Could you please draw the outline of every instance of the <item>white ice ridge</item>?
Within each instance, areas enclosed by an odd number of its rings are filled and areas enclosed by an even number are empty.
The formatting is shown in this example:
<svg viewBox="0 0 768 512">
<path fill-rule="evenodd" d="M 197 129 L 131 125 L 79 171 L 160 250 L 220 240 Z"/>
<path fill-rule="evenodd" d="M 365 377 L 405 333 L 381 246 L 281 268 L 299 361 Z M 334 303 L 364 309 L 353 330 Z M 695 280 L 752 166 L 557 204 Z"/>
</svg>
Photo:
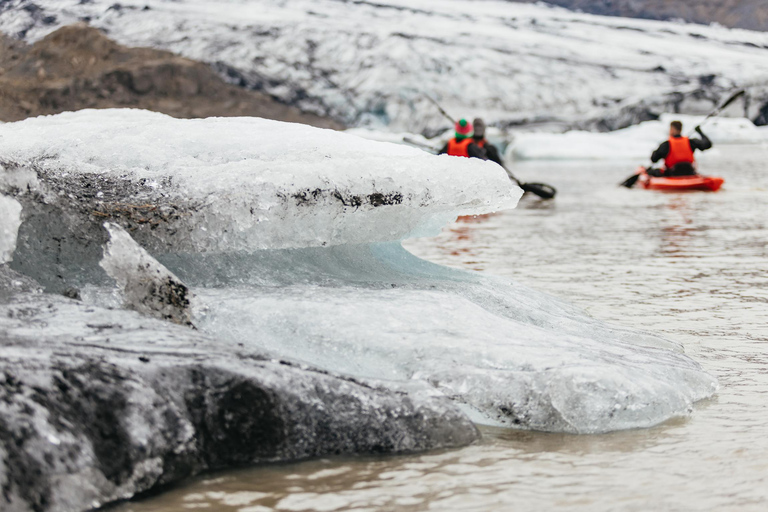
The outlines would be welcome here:
<svg viewBox="0 0 768 512">
<path fill-rule="evenodd" d="M 606 133 L 598 133 L 582 131 L 572 131 L 561 134 L 553 133 L 521 133 L 516 135 L 513 142 L 507 149 L 507 158 L 522 160 L 607 160 L 648 159 L 652 151 L 669 136 L 669 123 L 673 120 L 683 121 L 685 134 L 700 137 L 691 131 L 704 120 L 703 116 L 692 116 L 676 114 L 665 114 L 657 121 L 649 121 L 624 129 Z M 757 127 L 751 120 L 744 118 L 715 118 L 709 120 L 702 129 L 716 146 L 724 144 L 753 144 L 768 143 L 768 127 Z"/>
<path fill-rule="evenodd" d="M 85 19 L 124 44 L 168 49 L 194 59 L 228 67 L 233 81 L 248 83 L 301 108 L 338 117 L 355 126 L 387 124 L 392 130 L 421 132 L 424 127 L 441 128 L 447 124 L 422 93 L 435 95 L 454 116 L 484 115 L 490 122 L 553 116 L 572 120 L 597 115 L 622 104 L 675 91 L 694 91 L 713 78 L 720 87 L 763 81 L 768 74 L 768 33 L 689 24 L 595 16 L 551 7 L 494 0 L 377 0 L 373 1 L 305 0 L 120 0 L 35 0 L 33 10 L 28 0 L 6 0 L 0 13 L 0 31 L 35 41 L 61 26 Z"/>
<path fill-rule="evenodd" d="M 437 157 L 416 149 L 368 140 L 339 132 L 255 118 L 219 118 L 183 120 L 141 110 L 89 110 L 32 119 L 0 126 L 0 155 L 32 168 L 67 187 L 86 179 L 95 195 L 95 210 L 125 209 L 111 198 L 154 207 L 154 212 L 163 212 L 163 222 L 144 233 L 141 244 L 152 251 L 145 239 L 173 232 L 173 249 L 195 252 L 319 246 L 396 240 L 435 233 L 458 215 L 468 215 L 513 208 L 522 193 L 494 163 L 445 156 Z"/>
<path fill-rule="evenodd" d="M 22 208 L 18 201 L 0 194 L 0 264 L 8 263 L 12 260 L 16 245 L 18 232 L 21 222 L 21 214 Z M 2 166 L 0 166 L 0 173 L 4 172 Z"/>
<path fill-rule="evenodd" d="M 185 325 L 192 325 L 190 306 L 192 296 L 187 286 L 177 277 L 136 243 L 126 231 L 118 225 L 106 222 L 103 227 L 108 231 L 110 238 L 104 249 L 104 256 L 99 265 L 116 281 L 122 292 L 125 307 L 153 317 Z"/>
</svg>

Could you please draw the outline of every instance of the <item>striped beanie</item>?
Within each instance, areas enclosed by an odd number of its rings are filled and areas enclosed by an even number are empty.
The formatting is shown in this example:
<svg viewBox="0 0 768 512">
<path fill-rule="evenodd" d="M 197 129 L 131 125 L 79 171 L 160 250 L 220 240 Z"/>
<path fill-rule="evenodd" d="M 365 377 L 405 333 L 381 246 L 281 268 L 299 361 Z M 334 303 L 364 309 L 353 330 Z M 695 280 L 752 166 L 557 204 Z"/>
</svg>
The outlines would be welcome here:
<svg viewBox="0 0 768 512">
<path fill-rule="evenodd" d="M 463 139 L 468 138 L 473 136 L 473 127 L 471 123 L 465 119 L 460 119 L 455 125 L 455 137 L 460 140 Z"/>
</svg>

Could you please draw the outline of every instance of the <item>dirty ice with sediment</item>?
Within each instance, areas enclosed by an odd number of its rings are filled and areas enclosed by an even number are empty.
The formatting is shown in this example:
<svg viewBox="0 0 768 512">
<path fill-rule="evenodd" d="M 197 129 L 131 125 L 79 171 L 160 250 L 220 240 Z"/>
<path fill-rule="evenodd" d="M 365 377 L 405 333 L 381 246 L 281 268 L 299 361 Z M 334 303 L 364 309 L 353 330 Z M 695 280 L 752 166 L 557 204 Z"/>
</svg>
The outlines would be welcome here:
<svg viewBox="0 0 768 512">
<path fill-rule="evenodd" d="M 650 334 L 606 324 L 560 300 L 500 278 L 438 266 L 409 254 L 399 243 L 406 238 L 433 235 L 458 215 L 473 215 L 513 208 L 522 193 L 494 163 L 433 156 L 419 150 L 304 126 L 250 118 L 179 120 L 161 114 L 128 110 L 106 110 L 59 114 L 0 126 L 0 154 L 15 164 L 7 167 L 4 192 L 27 211 L 19 231 L 11 268 L 30 276 L 50 290 L 78 290 L 83 300 L 95 306 L 141 309 L 127 290 L 129 262 L 157 260 L 148 267 L 187 286 L 191 322 L 204 334 L 233 347 L 241 347 L 342 374 L 388 382 L 394 390 L 407 383 L 424 385 L 455 403 L 476 422 L 558 432 L 591 433 L 650 426 L 690 412 L 695 402 L 713 395 L 718 383 L 675 343 Z M 38 249 L 53 232 L 67 241 L 54 256 Z"/>
</svg>

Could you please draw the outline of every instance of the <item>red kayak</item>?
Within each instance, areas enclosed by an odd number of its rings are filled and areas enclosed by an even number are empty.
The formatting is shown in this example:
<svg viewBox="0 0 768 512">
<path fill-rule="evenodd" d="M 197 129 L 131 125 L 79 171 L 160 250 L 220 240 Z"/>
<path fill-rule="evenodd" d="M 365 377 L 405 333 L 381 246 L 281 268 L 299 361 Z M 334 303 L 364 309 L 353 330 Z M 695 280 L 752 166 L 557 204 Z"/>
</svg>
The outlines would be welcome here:
<svg viewBox="0 0 768 512">
<path fill-rule="evenodd" d="M 644 188 L 648 189 L 664 191 L 706 191 L 715 192 L 719 190 L 724 183 L 724 179 L 720 177 L 696 175 L 668 177 L 656 177 L 648 175 L 645 171 L 645 168 L 641 168 L 639 182 Z"/>
</svg>

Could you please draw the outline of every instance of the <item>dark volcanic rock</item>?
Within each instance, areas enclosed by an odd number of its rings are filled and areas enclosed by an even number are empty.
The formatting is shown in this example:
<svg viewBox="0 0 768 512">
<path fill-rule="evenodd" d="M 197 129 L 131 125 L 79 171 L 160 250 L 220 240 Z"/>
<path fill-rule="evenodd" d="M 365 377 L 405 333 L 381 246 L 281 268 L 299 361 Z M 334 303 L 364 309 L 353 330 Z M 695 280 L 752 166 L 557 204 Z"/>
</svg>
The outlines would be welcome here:
<svg viewBox="0 0 768 512">
<path fill-rule="evenodd" d="M 29 280 L 1 265 L 0 276 L 0 402 L 0 509 L 4 512 L 82 511 L 131 496 L 206 470 L 335 454 L 404 452 L 465 445 L 479 436 L 471 422 L 444 398 L 436 398 L 423 388 L 397 391 L 289 363 L 211 339 L 191 329 L 147 318 L 134 312 L 90 307 L 72 299 L 35 292 Z"/>
</svg>

